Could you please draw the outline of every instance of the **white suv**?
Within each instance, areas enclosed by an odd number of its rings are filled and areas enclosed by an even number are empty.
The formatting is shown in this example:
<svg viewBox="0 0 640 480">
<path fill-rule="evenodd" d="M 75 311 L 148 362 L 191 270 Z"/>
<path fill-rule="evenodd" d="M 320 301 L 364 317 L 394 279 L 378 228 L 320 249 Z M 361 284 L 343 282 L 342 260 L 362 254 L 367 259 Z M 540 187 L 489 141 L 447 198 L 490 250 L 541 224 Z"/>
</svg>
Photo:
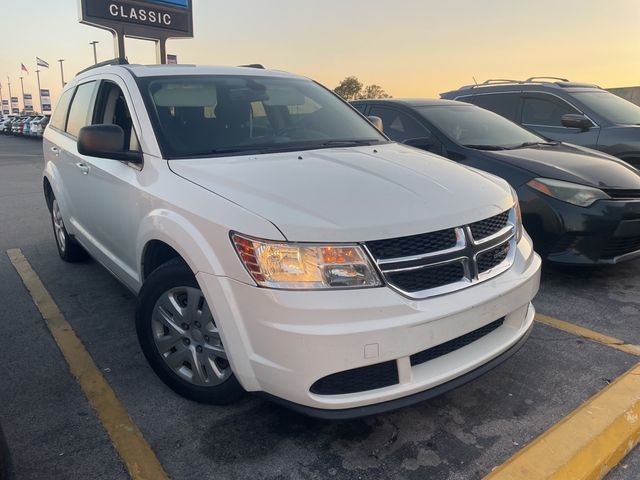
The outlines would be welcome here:
<svg viewBox="0 0 640 480">
<path fill-rule="evenodd" d="M 136 319 L 139 342 L 151 366 L 170 388 L 191 399 L 220 405 L 236 400 L 244 391 L 259 392 L 298 411 L 327 418 L 346 418 L 392 409 L 434 396 L 481 374 L 511 355 L 523 344 L 532 327 L 534 309 L 530 303 L 539 288 L 540 261 L 521 225 L 517 197 L 505 181 L 419 150 L 393 143 L 343 100 L 311 80 L 286 73 L 250 68 L 108 65 L 84 71 L 66 86 L 44 137 L 44 190 L 60 255 L 66 262 L 81 259 L 88 253 L 139 296 Z"/>
</svg>

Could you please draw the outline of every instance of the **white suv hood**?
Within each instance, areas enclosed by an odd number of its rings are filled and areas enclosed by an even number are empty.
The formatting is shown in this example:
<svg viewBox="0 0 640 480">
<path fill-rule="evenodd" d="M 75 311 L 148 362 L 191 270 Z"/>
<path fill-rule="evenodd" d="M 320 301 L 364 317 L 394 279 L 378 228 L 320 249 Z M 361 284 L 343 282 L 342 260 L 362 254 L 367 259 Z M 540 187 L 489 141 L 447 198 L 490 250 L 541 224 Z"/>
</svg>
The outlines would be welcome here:
<svg viewBox="0 0 640 480">
<path fill-rule="evenodd" d="M 203 159 L 171 160 L 168 164 L 174 173 L 271 221 L 289 241 L 326 242 L 352 242 L 396 237 L 438 230 L 469 223 L 495 215 L 511 207 L 513 203 L 508 185 L 503 180 L 471 170 L 438 156 L 396 144 L 387 144 L 374 147 L 338 148 L 299 152 Z"/>
</svg>

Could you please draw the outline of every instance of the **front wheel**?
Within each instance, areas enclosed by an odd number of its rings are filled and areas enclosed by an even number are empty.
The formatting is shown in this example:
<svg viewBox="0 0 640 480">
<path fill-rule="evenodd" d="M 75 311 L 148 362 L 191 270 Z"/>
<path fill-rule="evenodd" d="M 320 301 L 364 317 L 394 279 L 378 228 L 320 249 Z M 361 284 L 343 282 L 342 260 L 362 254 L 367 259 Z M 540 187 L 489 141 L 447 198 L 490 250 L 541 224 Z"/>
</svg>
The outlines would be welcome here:
<svg viewBox="0 0 640 480">
<path fill-rule="evenodd" d="M 136 313 L 136 327 L 139 341 L 144 354 L 154 371 L 169 387 L 182 396 L 198 402 L 219 405 L 231 403 L 240 398 L 244 392 L 231 369 L 218 327 L 194 275 L 184 262 L 178 259 L 166 263 L 150 274 L 140 292 Z"/>
<path fill-rule="evenodd" d="M 57 200 L 53 197 L 51 208 L 51 219 L 58 252 L 61 259 L 67 262 L 76 262 L 84 260 L 88 257 L 87 253 L 77 241 L 69 235 L 65 227 L 61 212 Z"/>
</svg>

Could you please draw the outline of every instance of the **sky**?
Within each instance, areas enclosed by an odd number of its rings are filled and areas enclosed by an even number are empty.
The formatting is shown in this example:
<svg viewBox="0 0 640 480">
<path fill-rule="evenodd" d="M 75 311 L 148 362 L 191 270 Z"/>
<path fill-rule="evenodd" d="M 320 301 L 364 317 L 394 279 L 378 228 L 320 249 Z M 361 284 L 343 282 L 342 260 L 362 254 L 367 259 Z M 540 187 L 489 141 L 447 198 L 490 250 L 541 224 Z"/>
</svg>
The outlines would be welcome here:
<svg viewBox="0 0 640 480">
<path fill-rule="evenodd" d="M 550 75 L 599 84 L 605 88 L 640 85 L 640 0 L 427 0 L 194 0 L 194 38 L 169 40 L 167 51 L 178 56 L 178 63 L 229 65 L 255 63 L 308 76 L 333 89 L 346 76 L 355 75 L 365 84 L 377 83 L 394 97 L 438 97 L 439 93 L 467 84 L 492 78 L 524 79 L 536 75 Z M 41 71 L 41 87 L 52 89 L 54 104 L 62 86 L 58 59 L 64 59 L 65 80 L 93 63 L 93 50 L 89 42 L 98 40 L 98 61 L 115 57 L 111 32 L 78 23 L 78 0 L 2 0 L 0 15 L 4 42 L 0 54 L 0 80 L 3 98 L 8 99 L 7 74 L 10 78 L 13 96 L 20 95 L 20 76 L 24 77 L 24 92 L 33 94 L 38 108 L 35 56 L 45 59 L 52 67 Z M 152 42 L 128 39 L 126 46 L 129 63 L 155 63 L 155 48 Z M 21 62 L 30 70 L 28 75 L 20 71 Z"/>
</svg>

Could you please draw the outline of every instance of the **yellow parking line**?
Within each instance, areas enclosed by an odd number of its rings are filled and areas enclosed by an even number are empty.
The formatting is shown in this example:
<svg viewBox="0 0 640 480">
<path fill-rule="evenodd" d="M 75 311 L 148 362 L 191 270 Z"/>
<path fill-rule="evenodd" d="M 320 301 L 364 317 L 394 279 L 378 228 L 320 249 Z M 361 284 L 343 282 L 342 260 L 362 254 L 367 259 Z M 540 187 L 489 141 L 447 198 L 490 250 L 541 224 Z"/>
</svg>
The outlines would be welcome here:
<svg viewBox="0 0 640 480">
<path fill-rule="evenodd" d="M 631 451 L 640 441 L 640 364 L 638 364 L 602 391 L 593 397 L 514 456 L 487 476 L 484 480 L 592 480 L 601 479 Z"/>
<path fill-rule="evenodd" d="M 640 346 L 626 343 L 622 340 L 602 334 L 592 330 L 567 322 L 540 314 L 536 314 L 535 320 L 539 322 L 578 336 L 589 339 L 602 344 L 633 355 L 640 356 Z"/>
<path fill-rule="evenodd" d="M 71 372 L 78 382 L 111 439 L 116 450 L 126 466 L 133 480 L 161 480 L 169 478 L 153 451 L 100 371 L 80 340 L 64 317 L 28 261 L 19 249 L 10 249 L 7 253 L 12 263 L 32 297 L 44 320 L 67 362 Z"/>
</svg>

